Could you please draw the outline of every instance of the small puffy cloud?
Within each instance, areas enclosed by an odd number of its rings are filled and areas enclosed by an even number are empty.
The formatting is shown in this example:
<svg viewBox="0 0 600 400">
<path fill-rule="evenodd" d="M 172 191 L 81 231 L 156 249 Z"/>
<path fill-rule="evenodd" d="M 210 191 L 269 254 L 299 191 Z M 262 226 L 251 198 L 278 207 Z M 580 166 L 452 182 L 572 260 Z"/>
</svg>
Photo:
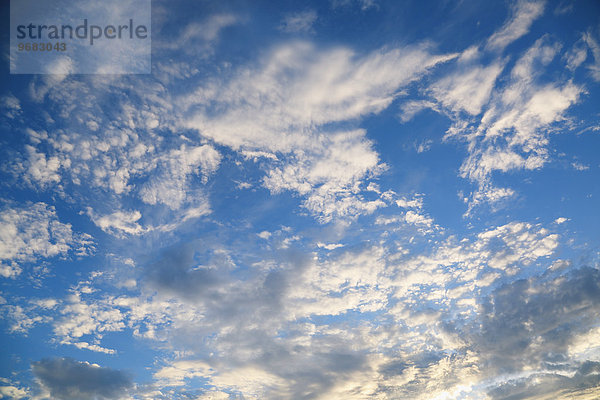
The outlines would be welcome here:
<svg viewBox="0 0 600 400">
<path fill-rule="evenodd" d="M 29 396 L 28 390 L 23 389 L 13 386 L 0 386 L 0 398 L 4 399 L 4 398 L 13 400 L 17 400 L 25 398 Z"/>
<path fill-rule="evenodd" d="M 117 211 L 109 215 L 99 216 L 95 214 L 91 208 L 88 208 L 88 214 L 96 225 L 106 232 L 118 236 L 123 236 L 123 234 L 132 235 L 139 235 L 145 233 L 146 231 L 138 222 L 142 216 L 140 212 L 136 210 L 128 212 L 126 211 Z"/>
<path fill-rule="evenodd" d="M 71 253 L 86 255 L 95 249 L 90 235 L 74 233 L 70 224 L 61 223 L 58 219 L 54 207 L 41 203 L 27 204 L 17 207 L 5 206 L 0 212 L 0 261 L 2 262 L 0 272 L 4 277 L 14 277 L 21 271 L 20 264 L 59 256 L 64 257 Z"/>
<path fill-rule="evenodd" d="M 410 224 L 419 225 L 423 225 L 430 228 L 433 223 L 433 219 L 414 211 L 410 210 L 405 213 L 405 221 Z"/>
<path fill-rule="evenodd" d="M 85 399 L 108 400 L 115 400 L 123 398 L 127 395 L 127 391 L 132 387 L 132 380 L 129 374 L 121 371 L 103 367 L 85 362 L 76 361 L 70 358 L 55 358 L 53 359 L 44 359 L 32 363 L 32 370 L 43 389 L 47 390 L 52 398 L 58 400 L 78 400 Z"/>
<path fill-rule="evenodd" d="M 259 233 L 258 232 L 257 236 L 263 239 L 268 240 L 272 235 L 272 233 L 267 231 L 263 231 Z"/>
<path fill-rule="evenodd" d="M 396 201 L 396 205 L 401 208 L 410 208 L 419 210 L 422 209 L 423 205 L 423 197 L 421 194 L 417 194 L 411 198 L 402 197 L 397 200 Z"/>
<path fill-rule="evenodd" d="M 59 170 L 62 164 L 57 156 L 48 157 L 43 153 L 38 153 L 34 146 L 27 145 L 25 147 L 28 157 L 24 165 L 27 179 L 32 182 L 38 184 L 43 187 L 45 187 L 53 183 L 57 183 L 61 181 Z"/>
<path fill-rule="evenodd" d="M 571 164 L 574 169 L 578 171 L 585 171 L 590 169 L 589 165 L 586 165 L 579 162 L 574 162 Z"/>
<path fill-rule="evenodd" d="M 122 311 L 106 301 L 95 300 L 87 301 L 83 299 L 81 293 L 74 293 L 65 300 L 59 310 L 63 318 L 56 318 L 53 322 L 53 332 L 58 341 L 62 344 L 72 345 L 78 348 L 109 354 L 115 354 L 116 350 L 103 347 L 97 344 L 91 344 L 85 341 L 84 335 L 96 335 L 95 339 L 99 339 L 102 335 L 102 332 L 109 332 L 120 331 L 125 328 L 125 316 Z"/>
</svg>

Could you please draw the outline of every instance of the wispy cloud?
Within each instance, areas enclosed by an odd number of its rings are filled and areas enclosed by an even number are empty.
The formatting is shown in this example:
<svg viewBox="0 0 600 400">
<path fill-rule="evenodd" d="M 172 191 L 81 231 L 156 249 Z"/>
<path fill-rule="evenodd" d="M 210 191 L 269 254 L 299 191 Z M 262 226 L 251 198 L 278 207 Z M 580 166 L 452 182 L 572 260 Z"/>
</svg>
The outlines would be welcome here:
<svg viewBox="0 0 600 400">
<path fill-rule="evenodd" d="M 285 32 L 293 33 L 302 32 L 313 32 L 313 26 L 317 19 L 317 13 L 313 10 L 306 10 L 308 11 L 299 12 L 287 15 L 283 20 L 279 29 Z"/>
<path fill-rule="evenodd" d="M 542 15 L 545 5 L 545 1 L 539 1 L 519 0 L 513 8 L 511 17 L 500 30 L 496 32 L 488 39 L 486 47 L 491 50 L 502 50 L 511 43 L 528 33 L 533 22 Z"/>
<path fill-rule="evenodd" d="M 456 57 L 452 55 L 435 56 L 420 47 L 379 51 L 360 58 L 345 48 L 319 49 L 305 41 L 277 47 L 258 67 L 241 71 L 229 81 L 198 88 L 195 92 L 180 100 L 184 108 L 201 109 L 185 122 L 187 127 L 197 129 L 201 135 L 237 150 L 287 154 L 286 164 L 273 163 L 264 181 L 265 186 L 276 193 L 282 190 L 291 190 L 307 197 L 304 206 L 327 221 L 334 215 L 349 216 L 371 212 L 382 205 L 381 201 L 365 202 L 349 194 L 357 194 L 361 183 L 364 179 L 378 174 L 385 166 L 380 163 L 363 130 L 326 132 L 323 127 L 331 123 L 353 120 L 374 113 L 379 113 L 391 104 L 400 88 L 421 76 L 431 67 Z M 216 114 L 208 112 L 216 107 L 221 111 Z"/>
</svg>

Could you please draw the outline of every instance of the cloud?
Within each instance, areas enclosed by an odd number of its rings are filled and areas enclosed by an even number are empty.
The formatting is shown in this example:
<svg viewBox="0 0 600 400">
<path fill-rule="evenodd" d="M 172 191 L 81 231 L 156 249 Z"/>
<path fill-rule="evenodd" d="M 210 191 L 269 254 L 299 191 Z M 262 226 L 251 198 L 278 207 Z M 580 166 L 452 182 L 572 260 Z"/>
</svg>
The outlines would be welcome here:
<svg viewBox="0 0 600 400">
<path fill-rule="evenodd" d="M 496 78 L 502 70 L 501 65 L 492 65 L 488 67 L 474 67 L 466 71 L 461 75 L 455 74 L 439 81 L 431 88 L 434 94 L 444 106 L 456 111 L 464 110 L 470 114 L 475 115 L 479 114 L 483 105 L 487 102 Z"/>
<path fill-rule="evenodd" d="M 594 80 L 600 81 L 600 45 L 598 42 L 590 32 L 583 35 L 583 39 L 587 45 L 594 59 L 594 64 L 587 66 Z"/>
<path fill-rule="evenodd" d="M 191 360 L 182 360 L 180 361 L 176 361 L 168 366 L 163 367 L 153 375 L 155 379 L 157 379 L 162 386 L 183 386 L 185 383 L 185 379 L 210 376 L 214 371 L 205 361 Z"/>
<path fill-rule="evenodd" d="M 20 274 L 22 263 L 33 262 L 59 256 L 64 258 L 69 254 L 86 255 L 94 251 L 95 247 L 91 237 L 86 234 L 74 233 L 70 224 L 64 224 L 59 221 L 54 208 L 43 202 L 26 204 L 18 207 L 5 205 L 0 212 L 0 259 L 2 263 L 0 273 L 5 277 L 14 277 Z"/>
<path fill-rule="evenodd" d="M 0 110 L 4 116 L 10 119 L 14 119 L 21 115 L 22 111 L 19 99 L 10 93 L 8 93 L 0 98 Z"/>
<path fill-rule="evenodd" d="M 299 12 L 287 15 L 283 20 L 279 28 L 281 30 L 285 32 L 293 33 L 300 32 L 313 32 L 313 26 L 317 19 L 317 13 L 313 10 L 306 10 L 308 11 Z"/>
<path fill-rule="evenodd" d="M 423 100 L 411 100 L 402 104 L 400 108 L 401 109 L 400 116 L 402 122 L 407 122 L 411 120 L 415 115 L 422 111 L 426 109 L 430 109 L 438 111 L 437 103 L 431 101 Z"/>
<path fill-rule="evenodd" d="M 331 8 L 346 7 L 352 6 L 355 4 L 360 7 L 362 11 L 365 11 L 372 8 L 378 8 L 377 0 L 331 0 Z"/>
<path fill-rule="evenodd" d="M 523 398 L 537 400 L 547 400 L 559 398 L 565 398 L 577 400 L 593 400 L 597 395 L 597 391 L 600 384 L 600 363 L 592 362 L 586 362 L 574 371 L 544 372 L 528 373 L 526 377 L 514 379 L 500 385 L 489 392 L 492 399 L 514 399 Z"/>
<path fill-rule="evenodd" d="M 0 386 L 0 398 L 3 398 L 17 400 L 25 398 L 29 396 L 29 394 L 27 390 L 23 389 L 13 386 Z"/>
<path fill-rule="evenodd" d="M 585 267 L 570 271 L 567 275 L 558 277 L 544 276 L 514 281 L 495 290 L 481 307 L 481 328 L 472 340 L 490 374 L 498 373 L 507 374 L 526 373 L 524 378 L 498 379 L 489 390 L 493 398 L 542 398 L 545 394 L 552 398 L 560 398 L 571 392 L 575 395 L 600 386 L 597 363 L 572 359 L 570 354 L 582 336 L 591 331 L 599 315 L 598 308 L 593 306 L 600 297 L 600 275 L 597 269 Z M 596 350 L 594 360 L 599 356 Z"/>
<path fill-rule="evenodd" d="M 39 184 L 43 187 L 45 187 L 52 183 L 60 182 L 61 178 L 58 172 L 61 165 L 60 160 L 56 157 L 49 157 L 48 159 L 44 153 L 38 153 L 34 147 L 27 145 L 25 148 L 27 152 L 28 158 L 24 167 L 26 169 L 26 173 L 29 180 Z"/>
<path fill-rule="evenodd" d="M 586 36 L 584 35 L 580 41 L 576 42 L 572 49 L 571 48 L 565 56 L 564 56 L 567 64 L 567 68 L 572 71 L 575 71 L 579 66 L 585 62 L 588 56 L 588 45 L 586 42 Z"/>
<path fill-rule="evenodd" d="M 449 72 L 427 85 L 421 92 L 432 100 L 412 100 L 403 105 L 401 117 L 403 121 L 409 120 L 420 110 L 427 108 L 443 113 L 454 121 L 444 138 L 464 140 L 468 143 L 468 155 L 461 165 L 460 175 L 477 185 L 477 189 L 465 199 L 468 204 L 467 217 L 479 204 L 488 203 L 494 208 L 517 193 L 511 188 L 496 187 L 492 181 L 493 172 L 506 172 L 518 170 L 533 170 L 541 168 L 550 160 L 549 137 L 560 123 L 566 120 L 565 114 L 570 107 L 579 102 L 586 88 L 563 78 L 548 81 L 545 77 L 545 70 L 560 52 L 561 44 L 543 35 L 523 54 L 518 58 L 510 71 L 505 71 L 510 59 L 497 53 L 514 41 L 528 32 L 533 21 L 543 14 L 544 2 L 520 1 L 514 5 L 511 17 L 500 30 L 494 33 L 483 47 L 472 46 L 463 51 L 454 63 L 449 64 Z M 570 52 L 563 57 L 567 69 L 573 70 L 586 60 L 588 47 L 592 49 L 594 41 L 591 35 L 585 35 Z M 509 77 L 502 77 L 508 72 Z"/>
<path fill-rule="evenodd" d="M 188 193 L 187 189 L 189 176 L 203 172 L 202 182 L 207 182 L 209 176 L 217 170 L 219 166 L 221 158 L 220 154 L 210 145 L 206 145 L 189 147 L 183 144 L 180 148 L 169 152 L 160 157 L 158 163 L 158 169 L 144 186 L 140 189 L 140 197 L 145 203 L 153 205 L 160 203 L 167 205 L 170 209 L 179 209 L 184 203 L 188 202 Z"/>
<path fill-rule="evenodd" d="M 193 244 L 189 243 L 166 252 L 162 258 L 148 267 L 146 271 L 147 278 L 151 285 L 155 287 L 169 295 L 180 296 L 184 298 L 205 298 L 210 297 L 211 292 L 218 289 L 219 278 L 218 273 L 209 267 L 203 266 L 197 266 L 194 260 L 194 255 L 196 251 Z"/>
<path fill-rule="evenodd" d="M 538 225 L 514 222 L 461 238 L 449 237 L 428 242 L 431 252 L 423 254 L 418 248 L 397 249 L 395 245 L 365 243 L 358 246 L 347 245 L 325 252 L 316 241 L 314 252 L 299 249 L 301 238 L 286 249 L 275 250 L 282 231 L 255 239 L 271 250 L 258 261 L 253 255 L 241 256 L 243 249 L 223 249 L 212 239 L 181 244 L 161 253 L 159 260 L 135 267 L 137 284 L 130 292 L 93 291 L 95 278 L 80 283 L 56 309 L 63 317 L 40 322 L 53 324 L 57 342 L 93 351 L 113 352 L 103 346 L 103 336 L 123 331 L 173 350 L 173 357 L 166 357 L 154 371 L 155 387 L 171 394 L 200 380 L 213 390 L 263 398 L 362 398 L 393 397 L 428 399 L 448 392 L 468 400 L 484 387 L 491 391 L 502 383 L 494 381 L 502 371 L 490 372 L 486 363 L 496 359 L 496 345 L 508 359 L 516 358 L 491 333 L 504 325 L 523 324 L 543 319 L 544 304 L 565 305 L 563 312 L 550 308 L 556 317 L 544 317 L 549 325 L 539 325 L 539 334 L 552 339 L 547 327 L 573 323 L 584 315 L 593 316 L 594 290 L 583 289 L 582 282 L 595 282 L 595 275 L 577 274 L 567 278 L 554 275 L 538 276 L 558 246 L 558 236 Z M 560 346 L 564 353 L 584 361 L 598 349 L 585 345 L 594 335 L 591 324 L 571 329 L 573 338 Z M 400 205 L 408 211 L 423 212 L 422 196 L 400 198 Z M 532 336 L 530 352 L 534 371 L 543 370 L 534 361 L 546 362 Z M 527 304 L 519 308 L 530 311 L 518 317 L 511 317 L 515 304 L 505 304 L 508 300 Z M 529 286 L 510 286 L 515 277 L 532 276 Z M 567 281 L 574 285 L 570 292 L 585 296 L 578 300 L 559 296 L 569 288 Z M 505 362 L 516 375 L 523 364 Z M 560 274 L 564 269 L 549 268 L 547 274 Z M 509 334 L 500 332 L 506 343 L 510 347 Z M 50 302 L 33 299 L 36 305 Z M 482 308 L 495 307 L 483 313 Z"/>
<path fill-rule="evenodd" d="M 228 27 L 239 23 L 240 19 L 234 15 L 230 14 L 217 14 L 209 17 L 201 23 L 194 22 L 189 24 L 184 27 L 177 38 L 173 39 L 153 40 L 153 46 L 160 50 L 179 50 L 189 54 L 191 48 L 198 53 L 208 52 L 211 44 L 217 40 L 222 30 Z"/>
<path fill-rule="evenodd" d="M 59 400 L 104 399 L 111 400 L 123 398 L 132 386 L 131 378 L 128 373 L 84 362 L 77 361 L 69 358 L 56 358 L 52 359 L 44 359 L 32 363 L 33 374 L 38 378 L 43 389 L 47 390 L 51 398 Z"/>
<path fill-rule="evenodd" d="M 590 166 L 588 165 L 583 164 L 579 162 L 573 162 L 571 165 L 575 170 L 580 171 L 585 171 L 590 169 Z"/>
<path fill-rule="evenodd" d="M 238 151 L 247 151 L 286 155 L 286 162 L 276 161 L 268 163 L 264 185 L 274 193 L 284 190 L 296 192 L 305 198 L 304 206 L 327 222 L 335 215 L 352 216 L 371 212 L 383 205 L 381 201 L 366 202 L 356 196 L 364 179 L 378 174 L 384 169 L 363 130 L 344 131 L 325 129 L 326 125 L 346 121 L 350 122 L 367 115 L 380 112 L 390 105 L 401 87 L 417 79 L 437 64 L 453 59 L 454 55 L 433 56 L 423 47 L 417 47 L 379 51 L 363 56 L 356 55 L 348 48 L 320 49 L 307 42 L 295 42 L 279 46 L 256 66 L 239 70 L 227 81 L 214 81 L 179 99 L 183 109 L 194 109 L 193 115 L 186 120 L 185 127 L 197 130 L 202 136 Z"/>
<path fill-rule="evenodd" d="M 490 173 L 495 170 L 506 171 L 517 169 L 536 169 L 542 167 L 547 158 L 547 140 L 544 128 L 562 119 L 563 113 L 577 101 L 583 89 L 571 83 L 538 85 L 534 83 L 534 69 L 537 63 L 548 64 L 553 58 L 557 50 L 556 46 L 546 45 L 542 38 L 521 57 L 511 71 L 512 83 L 502 90 L 495 105 L 485 112 L 477 131 L 484 134 L 481 148 L 473 152 L 461 167 L 461 173 L 472 180 L 483 182 L 488 179 Z M 505 145 L 491 145 L 495 137 L 504 137 Z"/>
<path fill-rule="evenodd" d="M 532 24 L 544 11 L 544 1 L 539 1 L 519 0 L 513 8 L 511 17 L 503 26 L 500 30 L 496 32 L 488 39 L 486 47 L 491 50 L 499 51 L 502 50 L 511 43 L 521 37 L 527 34 Z"/>
<path fill-rule="evenodd" d="M 44 125 L 31 120 L 32 128 L 25 128 L 27 141 L 21 160 L 15 161 L 12 170 L 16 179 L 27 182 L 36 189 L 60 194 L 65 198 L 76 192 L 94 212 L 88 214 L 104 230 L 116 236 L 139 235 L 151 231 L 171 231 L 192 218 L 211 213 L 204 187 L 220 166 L 221 154 L 210 143 L 193 141 L 182 134 L 173 134 L 172 129 L 176 115 L 165 87 L 155 80 L 141 82 L 131 78 L 108 76 L 83 77 L 67 76 L 60 85 L 49 87 L 44 99 L 57 106 L 57 112 Z M 123 199 L 133 197 L 141 199 L 147 206 L 119 206 Z M 115 103 L 107 100 L 110 96 L 125 90 L 132 94 Z M 137 98 L 143 94 L 144 106 L 138 105 Z M 134 220 L 136 211 L 144 217 Z"/>
<path fill-rule="evenodd" d="M 510 73 L 510 80 L 502 87 L 494 87 L 490 94 L 489 106 L 479 102 L 471 111 L 479 112 L 479 105 L 483 106 L 483 114 L 477 123 L 472 120 L 455 117 L 455 123 L 447 132 L 445 139 L 454 138 L 463 139 L 469 143 L 469 154 L 462 164 L 460 170 L 461 176 L 477 184 L 478 188 L 471 196 L 467 213 L 468 216 L 476 205 L 483 203 L 493 204 L 512 196 L 515 192 L 509 188 L 498 188 L 493 185 L 491 177 L 494 172 L 507 172 L 517 170 L 535 170 L 543 167 L 549 161 L 549 136 L 553 131 L 553 127 L 565 119 L 564 114 L 570 107 L 578 102 L 585 89 L 571 81 L 539 82 L 543 69 L 554 60 L 560 49 L 560 45 L 551 41 L 548 37 L 544 36 L 536 41 L 515 63 Z M 442 96 L 439 100 L 448 107 L 455 106 Z"/>
<path fill-rule="evenodd" d="M 123 234 L 134 235 L 138 235 L 143 234 L 146 230 L 140 226 L 138 222 L 142 216 L 140 212 L 136 210 L 130 212 L 118 211 L 108 215 L 102 216 L 96 216 L 91 208 L 88 207 L 87 213 L 96 225 L 104 231 L 108 233 L 114 234 L 117 236 L 123 236 Z"/>
</svg>

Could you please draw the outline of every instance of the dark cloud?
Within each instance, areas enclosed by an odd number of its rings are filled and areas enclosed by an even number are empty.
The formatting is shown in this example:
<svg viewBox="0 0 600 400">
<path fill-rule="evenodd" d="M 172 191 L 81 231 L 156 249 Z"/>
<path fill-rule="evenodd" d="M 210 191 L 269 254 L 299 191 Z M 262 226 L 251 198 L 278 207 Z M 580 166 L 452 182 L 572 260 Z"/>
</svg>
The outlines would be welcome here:
<svg viewBox="0 0 600 400">
<path fill-rule="evenodd" d="M 490 394 L 497 399 L 522 399 L 565 390 L 585 390 L 600 384 L 599 374 L 588 372 L 599 369 L 596 363 L 578 363 L 569 358 L 568 347 L 576 335 L 587 332 L 596 325 L 600 317 L 600 270 L 585 267 L 571 271 L 568 275 L 554 276 L 547 274 L 513 282 L 496 289 L 484 303 L 481 312 L 480 329 L 473 329 L 478 332 L 471 336 L 472 347 L 481 357 L 482 365 L 489 374 L 518 373 L 530 367 L 545 372 L 517 380 L 511 380 L 491 389 Z"/>
<path fill-rule="evenodd" d="M 161 258 L 154 263 L 150 264 L 146 271 L 146 278 L 152 287 L 164 293 L 175 295 L 179 297 L 190 299 L 200 299 L 208 296 L 211 288 L 215 287 L 219 280 L 217 274 L 214 270 L 203 267 L 198 267 L 198 263 L 194 258 L 196 251 L 195 247 L 193 243 L 187 243 L 172 248 L 165 252 Z"/>
<path fill-rule="evenodd" d="M 490 391 L 489 395 L 496 400 L 507 400 L 562 398 L 576 399 L 582 396 L 588 399 L 593 398 L 587 396 L 591 389 L 595 391 L 597 396 L 600 391 L 600 363 L 588 361 L 582 364 L 576 371 L 572 377 L 553 373 L 534 374 L 526 378 L 511 380 Z"/>
<path fill-rule="evenodd" d="M 489 367 L 510 373 L 520 369 L 526 364 L 538 364 L 545 361 L 554 362 L 557 355 L 564 354 L 573 335 L 586 331 L 591 328 L 600 315 L 600 271 L 586 267 L 575 270 L 568 275 L 551 278 L 547 276 L 536 277 L 525 280 L 519 280 L 499 288 L 484 303 L 482 311 L 482 329 L 475 339 L 479 351 L 487 356 Z"/>
<path fill-rule="evenodd" d="M 67 358 L 57 358 L 53 359 L 44 359 L 32 363 L 33 374 L 39 379 L 42 386 L 50 392 L 52 399 L 61 400 L 99 400 L 118 399 L 122 397 L 132 385 L 132 379 L 129 374 L 121 371 L 100 367 L 86 362 L 82 362 Z"/>
</svg>

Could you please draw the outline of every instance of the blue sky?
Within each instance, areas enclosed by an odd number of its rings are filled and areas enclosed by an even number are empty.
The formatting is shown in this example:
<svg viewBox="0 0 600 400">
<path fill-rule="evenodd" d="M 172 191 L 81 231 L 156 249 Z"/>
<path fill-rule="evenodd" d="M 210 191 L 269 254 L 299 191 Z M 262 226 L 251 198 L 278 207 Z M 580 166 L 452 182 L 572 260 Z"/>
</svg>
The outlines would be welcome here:
<svg viewBox="0 0 600 400">
<path fill-rule="evenodd" d="M 494 399 L 596 399 L 600 392 L 600 292 L 598 199 L 600 195 L 600 4 L 596 1 L 411 1 L 355 0 L 263 2 L 152 1 L 152 75 L 9 75 L 9 33 L 3 30 L 0 102 L 0 399 Z M 2 19 L 8 27 L 9 2 L 2 2 Z"/>
</svg>

